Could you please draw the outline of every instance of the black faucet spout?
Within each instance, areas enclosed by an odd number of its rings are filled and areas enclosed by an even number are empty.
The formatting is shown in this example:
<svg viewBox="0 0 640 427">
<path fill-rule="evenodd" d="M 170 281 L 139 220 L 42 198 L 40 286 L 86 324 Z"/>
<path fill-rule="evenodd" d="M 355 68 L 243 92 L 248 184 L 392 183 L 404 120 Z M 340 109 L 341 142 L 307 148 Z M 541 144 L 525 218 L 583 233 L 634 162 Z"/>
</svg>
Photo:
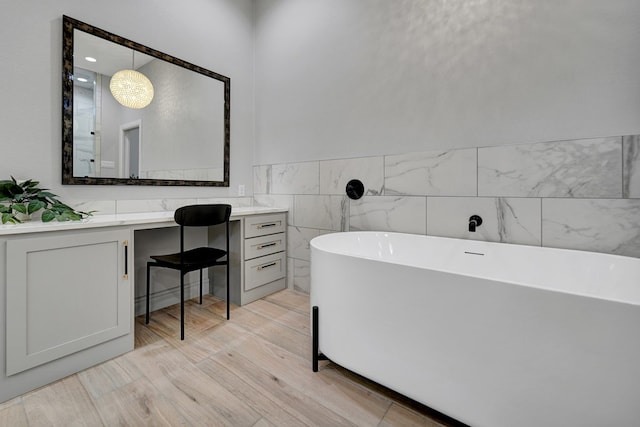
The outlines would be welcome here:
<svg viewBox="0 0 640 427">
<path fill-rule="evenodd" d="M 469 229 L 468 227 L 469 232 L 476 232 L 476 228 L 480 226 L 482 223 L 482 219 L 480 216 L 476 215 L 472 215 L 469 219 Z"/>
</svg>

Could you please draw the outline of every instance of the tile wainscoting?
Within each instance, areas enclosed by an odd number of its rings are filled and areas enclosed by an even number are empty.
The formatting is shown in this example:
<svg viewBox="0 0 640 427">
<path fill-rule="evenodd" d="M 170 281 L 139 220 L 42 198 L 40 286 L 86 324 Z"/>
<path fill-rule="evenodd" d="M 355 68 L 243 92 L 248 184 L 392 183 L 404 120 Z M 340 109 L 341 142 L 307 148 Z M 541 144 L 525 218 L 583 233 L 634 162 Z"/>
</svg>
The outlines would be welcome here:
<svg viewBox="0 0 640 427">
<path fill-rule="evenodd" d="M 121 200 L 80 200 L 64 199 L 65 203 L 71 206 L 75 209 L 83 211 L 95 211 L 93 215 L 106 215 L 151 212 L 156 212 L 173 211 L 182 206 L 193 204 L 226 203 L 230 204 L 234 207 L 249 207 L 253 206 L 253 200 L 249 197 L 231 197 L 227 198 L 182 198 L 160 199 L 143 199 Z"/>
<path fill-rule="evenodd" d="M 289 206 L 288 255 L 288 283 L 298 290 L 309 292 L 309 241 L 320 234 L 348 230 L 378 230 L 593 251 L 640 257 L 640 136 L 612 137 L 425 152 L 394 155 L 254 166 L 254 199 L 259 205 Z M 365 184 L 365 196 L 357 201 L 347 199 L 344 186 L 351 179 L 359 179 Z M 468 232 L 468 218 L 475 213 L 485 220 L 475 233 Z"/>
</svg>

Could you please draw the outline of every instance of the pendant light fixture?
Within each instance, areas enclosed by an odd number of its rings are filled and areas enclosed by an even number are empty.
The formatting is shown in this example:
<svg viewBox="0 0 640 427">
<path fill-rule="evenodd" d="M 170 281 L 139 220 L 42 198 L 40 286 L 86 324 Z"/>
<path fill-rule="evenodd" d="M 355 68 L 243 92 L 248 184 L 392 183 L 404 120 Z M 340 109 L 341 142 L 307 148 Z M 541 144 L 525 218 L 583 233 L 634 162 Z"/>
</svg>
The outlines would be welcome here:
<svg viewBox="0 0 640 427">
<path fill-rule="evenodd" d="M 116 72 L 111 78 L 109 87 L 112 94 L 117 101 L 122 105 L 129 108 L 138 109 L 144 108 L 152 101 L 154 94 L 154 89 L 150 80 L 143 74 L 135 70 L 134 64 L 135 58 L 135 51 L 132 50 L 132 69 L 126 69 Z"/>
</svg>

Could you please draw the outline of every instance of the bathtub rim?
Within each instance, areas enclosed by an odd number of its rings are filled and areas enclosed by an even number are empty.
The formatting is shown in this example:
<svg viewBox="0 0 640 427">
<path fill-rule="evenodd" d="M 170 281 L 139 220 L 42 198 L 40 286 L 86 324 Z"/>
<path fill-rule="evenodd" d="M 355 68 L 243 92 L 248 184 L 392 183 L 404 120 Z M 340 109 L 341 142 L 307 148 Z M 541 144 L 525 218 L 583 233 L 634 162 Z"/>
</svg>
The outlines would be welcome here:
<svg viewBox="0 0 640 427">
<path fill-rule="evenodd" d="M 419 269 L 431 270 L 449 274 L 495 281 L 523 287 L 533 288 L 545 291 L 609 301 L 634 306 L 640 306 L 640 292 L 628 299 L 623 299 L 618 297 L 594 293 L 562 289 L 519 281 L 480 275 L 474 275 L 444 267 L 422 266 L 391 259 L 350 253 L 338 247 L 329 248 L 321 244 L 324 240 L 328 240 L 337 235 L 343 236 L 347 235 L 390 236 L 394 237 L 401 236 L 412 236 L 409 238 L 425 238 L 429 240 L 443 240 L 453 243 L 462 244 L 466 242 L 474 242 L 471 244 L 479 244 L 502 249 L 507 245 L 513 247 L 524 248 L 521 250 L 542 250 L 554 253 L 567 253 L 576 254 L 587 253 L 602 258 L 621 261 L 625 263 L 636 263 L 640 268 L 640 258 L 621 255 L 574 249 L 557 248 L 510 243 L 493 242 L 477 240 L 425 235 L 419 234 L 384 231 L 346 231 L 323 234 L 310 240 L 311 262 L 313 262 L 313 250 L 316 250 L 341 256 L 361 259 Z M 311 276 L 311 293 L 313 289 L 313 280 Z"/>
</svg>

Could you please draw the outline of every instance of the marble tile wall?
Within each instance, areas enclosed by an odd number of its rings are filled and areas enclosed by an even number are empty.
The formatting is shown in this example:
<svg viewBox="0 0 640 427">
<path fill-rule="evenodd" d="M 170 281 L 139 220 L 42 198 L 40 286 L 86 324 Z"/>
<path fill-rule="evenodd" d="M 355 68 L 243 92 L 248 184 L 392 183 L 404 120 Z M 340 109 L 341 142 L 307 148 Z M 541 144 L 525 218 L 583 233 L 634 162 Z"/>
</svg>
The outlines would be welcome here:
<svg viewBox="0 0 640 427">
<path fill-rule="evenodd" d="M 623 197 L 628 198 L 640 198 L 640 136 L 636 136 L 623 137 Z"/>
<path fill-rule="evenodd" d="M 640 136 L 625 136 L 400 154 L 382 156 L 254 166 L 254 200 L 255 204 L 286 206 L 290 209 L 288 269 L 290 287 L 309 292 L 309 243 L 312 238 L 325 233 L 352 230 L 382 230 L 508 243 L 586 250 L 640 257 Z M 348 199 L 344 193 L 345 184 L 356 177 L 365 184 L 365 197 L 356 201 Z M 485 220 L 476 232 L 468 232 L 468 218 L 476 213 Z"/>
</svg>

